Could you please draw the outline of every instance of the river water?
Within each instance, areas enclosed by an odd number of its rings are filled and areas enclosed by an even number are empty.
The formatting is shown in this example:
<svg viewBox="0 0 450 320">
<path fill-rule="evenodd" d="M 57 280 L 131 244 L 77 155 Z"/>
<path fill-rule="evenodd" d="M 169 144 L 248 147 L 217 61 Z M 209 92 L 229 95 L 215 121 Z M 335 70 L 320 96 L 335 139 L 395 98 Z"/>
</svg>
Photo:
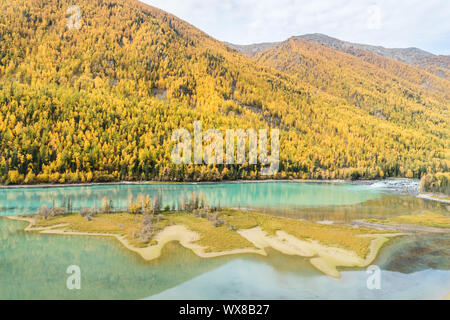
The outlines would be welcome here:
<svg viewBox="0 0 450 320">
<path fill-rule="evenodd" d="M 287 256 L 271 250 L 268 256 L 245 255 L 202 259 L 175 243 L 166 246 L 161 257 L 153 262 L 146 262 L 134 253 L 123 248 L 116 240 L 106 238 L 48 235 L 23 232 L 25 223 L 0 219 L 0 299 L 242 299 L 440 299 L 450 293 L 450 237 L 442 235 L 412 236 L 398 238 L 384 248 L 374 263 L 381 268 L 381 290 L 369 290 L 366 284 L 369 274 L 364 269 L 344 269 L 341 280 L 330 278 L 315 270 L 305 258 Z M 99 206 L 104 198 L 112 199 L 116 208 L 125 210 L 129 196 L 148 195 L 153 197 L 159 194 L 163 200 L 163 205 L 177 206 L 180 198 L 188 198 L 193 194 L 200 195 L 208 204 L 222 207 L 249 208 L 276 215 L 318 221 L 345 223 L 355 219 L 372 217 L 376 218 L 431 211 L 449 215 L 450 211 L 444 204 L 386 190 L 378 184 L 361 185 L 334 183 L 265 182 L 256 183 L 150 185 L 111 185 L 76 187 L 0 189 L 0 216 L 9 216 L 27 213 L 35 213 L 42 204 L 59 205 L 71 200 L 75 208 Z M 68 290 L 66 269 L 73 264 L 81 268 L 81 290 Z"/>
</svg>

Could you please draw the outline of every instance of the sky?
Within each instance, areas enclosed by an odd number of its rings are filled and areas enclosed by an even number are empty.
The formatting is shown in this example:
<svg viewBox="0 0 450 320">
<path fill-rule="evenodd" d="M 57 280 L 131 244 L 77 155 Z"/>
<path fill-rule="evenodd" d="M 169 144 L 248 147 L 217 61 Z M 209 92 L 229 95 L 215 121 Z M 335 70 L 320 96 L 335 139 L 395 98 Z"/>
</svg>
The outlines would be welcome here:
<svg viewBox="0 0 450 320">
<path fill-rule="evenodd" d="M 311 33 L 322 33 L 346 41 L 396 48 L 415 47 L 437 54 L 450 55 L 450 0 L 445 0 L 141 0 L 141 1 L 169 12 L 188 22 L 217 39 L 237 44 L 284 41 L 290 37 Z"/>
</svg>

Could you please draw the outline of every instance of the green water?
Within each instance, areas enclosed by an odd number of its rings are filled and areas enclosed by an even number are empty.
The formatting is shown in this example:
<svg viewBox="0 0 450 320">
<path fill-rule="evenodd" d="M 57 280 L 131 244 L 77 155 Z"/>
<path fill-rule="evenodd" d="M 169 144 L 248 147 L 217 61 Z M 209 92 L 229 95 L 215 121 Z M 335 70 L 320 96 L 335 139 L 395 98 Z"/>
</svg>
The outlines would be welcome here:
<svg viewBox="0 0 450 320">
<path fill-rule="evenodd" d="M 174 244 L 168 245 L 161 258 L 153 262 L 145 262 L 138 256 L 121 247 L 116 240 L 93 237 L 50 236 L 23 232 L 24 223 L 11 221 L 0 221 L 0 238 L 2 245 L 2 249 L 0 253 L 0 299 L 139 299 L 168 289 L 218 266 L 227 259 L 202 260 L 190 252 Z M 66 270 L 71 265 L 76 265 L 80 267 L 82 277 L 81 290 L 68 290 L 66 286 L 67 277 Z"/>
<path fill-rule="evenodd" d="M 137 255 L 123 248 L 116 240 L 107 238 L 46 235 L 23 232 L 24 223 L 0 219 L 0 299 L 140 299 L 144 298 L 203 299 L 263 299 L 365 298 L 435 299 L 450 293 L 450 238 L 446 236 L 406 237 L 396 240 L 382 251 L 376 262 L 383 269 L 384 289 L 375 292 L 367 289 L 365 283 L 367 276 L 364 270 L 344 270 L 342 279 L 338 280 L 324 276 L 309 265 L 308 259 L 286 256 L 271 250 L 268 257 L 249 255 L 202 259 L 175 243 L 165 246 L 162 257 L 152 262 L 146 262 Z M 100 203 L 103 197 L 113 198 L 117 207 L 125 207 L 129 195 L 161 193 L 166 203 L 175 202 L 181 194 L 201 193 L 209 203 L 218 202 L 224 207 L 252 207 L 274 214 L 299 217 L 314 220 L 346 221 L 362 217 L 395 215 L 413 212 L 433 211 L 448 214 L 447 208 L 441 204 L 408 196 L 388 194 L 367 186 L 333 184 L 267 183 L 198 185 L 116 185 L 84 187 L 12 189 L 0 189 L 0 215 L 14 215 L 33 212 L 44 203 L 49 204 L 71 198 L 76 208 Z M 67 277 L 66 270 L 72 264 L 81 268 L 81 290 L 68 290 L 66 286 Z"/>
<path fill-rule="evenodd" d="M 94 205 L 100 206 L 104 198 L 113 200 L 115 208 L 125 209 L 130 196 L 147 195 L 154 197 L 158 194 L 162 195 L 164 205 L 176 206 L 180 198 L 189 199 L 193 193 L 204 198 L 209 205 L 225 207 L 249 207 L 284 210 L 310 207 L 351 205 L 382 197 L 380 192 L 365 186 L 338 184 L 319 184 L 267 182 L 268 183 L 238 183 L 220 184 L 146 185 L 106 185 L 83 187 L 31 188 L 0 189 L 0 215 L 14 215 L 26 213 L 35 213 L 41 205 L 60 205 L 70 199 L 75 207 L 90 207 Z"/>
</svg>

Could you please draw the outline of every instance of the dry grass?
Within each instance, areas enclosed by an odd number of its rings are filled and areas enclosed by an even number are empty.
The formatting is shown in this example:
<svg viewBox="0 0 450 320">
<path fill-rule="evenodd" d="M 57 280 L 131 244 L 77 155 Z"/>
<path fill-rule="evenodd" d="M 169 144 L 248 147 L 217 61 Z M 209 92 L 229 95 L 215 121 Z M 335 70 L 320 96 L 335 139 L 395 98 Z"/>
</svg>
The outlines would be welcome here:
<svg viewBox="0 0 450 320">
<path fill-rule="evenodd" d="M 424 226 L 443 228 L 450 228 L 450 217 L 435 213 L 430 212 L 420 215 L 408 215 L 391 218 L 384 220 L 373 219 L 367 220 L 368 222 L 393 225 L 398 224 L 404 224 Z"/>
<path fill-rule="evenodd" d="M 78 214 L 72 214 L 64 216 L 55 217 L 45 220 L 41 218 L 37 220 L 35 226 L 38 227 L 48 227 L 63 224 L 67 224 L 67 226 L 63 228 L 68 231 L 79 232 L 124 235 L 129 242 L 134 246 L 139 247 L 145 247 L 154 243 L 152 241 L 142 242 L 133 236 L 133 233 L 139 233 L 140 225 L 144 216 L 140 215 L 136 215 L 125 213 L 120 214 L 98 214 L 90 221 Z M 160 227 L 164 227 L 161 223 Z"/>
<path fill-rule="evenodd" d="M 355 252 L 360 256 L 364 258 L 369 252 L 369 247 L 371 242 L 370 238 L 359 236 L 367 234 L 388 233 L 385 231 L 381 231 L 363 228 L 355 228 L 342 226 L 328 225 L 324 225 L 305 221 L 276 217 L 268 215 L 251 212 L 245 212 L 233 210 L 226 210 L 220 216 L 233 225 L 240 229 L 246 229 L 259 226 L 265 231 L 273 235 L 276 231 L 281 230 L 291 235 L 303 240 L 316 240 L 320 243 L 328 246 L 332 246 L 350 250 Z"/>
<path fill-rule="evenodd" d="M 315 240 L 325 245 L 337 247 L 353 251 L 363 258 L 368 254 L 371 239 L 359 235 L 385 233 L 387 232 L 363 228 L 357 229 L 343 226 L 325 225 L 309 222 L 272 216 L 264 214 L 234 210 L 224 210 L 219 213 L 219 218 L 227 222 L 227 225 L 215 227 L 212 221 L 184 213 L 176 213 L 166 214 L 157 226 L 162 229 L 168 225 L 176 224 L 185 226 L 200 235 L 200 240 L 196 243 L 207 248 L 205 252 L 220 252 L 248 248 L 256 249 L 253 244 L 239 234 L 236 229 L 250 229 L 258 226 L 273 236 L 279 230 L 283 230 L 289 234 L 303 240 Z M 142 222 L 142 215 L 124 214 L 98 214 L 91 222 L 77 214 L 38 220 L 35 226 L 40 227 L 47 227 L 62 224 L 67 224 L 66 230 L 80 232 L 125 235 L 130 244 L 137 247 L 145 247 L 155 243 L 150 240 L 144 244 L 134 237 L 132 233 L 138 233 Z M 233 231 L 229 225 L 234 225 Z"/>
<path fill-rule="evenodd" d="M 155 243 L 150 240 L 146 242 L 142 242 L 138 239 L 134 238 L 133 233 L 139 234 L 140 226 L 144 216 L 124 213 L 122 214 L 101 214 L 94 216 L 91 222 L 77 214 L 73 214 L 65 216 L 50 218 L 48 220 L 38 219 L 35 227 L 48 227 L 63 224 L 67 224 L 66 231 L 112 234 L 125 235 L 130 244 L 137 247 L 146 247 Z M 160 229 L 172 224 L 184 225 L 200 235 L 200 240 L 196 243 L 202 246 L 207 247 L 206 252 L 219 252 L 237 249 L 252 248 L 256 248 L 249 241 L 241 236 L 236 232 L 225 226 L 215 227 L 211 221 L 183 213 L 174 213 L 166 215 L 157 225 Z"/>
<path fill-rule="evenodd" d="M 450 196 L 442 195 L 432 195 L 431 197 L 438 200 L 450 200 Z"/>
<path fill-rule="evenodd" d="M 181 213 L 179 213 L 168 216 L 168 220 L 172 223 L 186 226 L 191 230 L 198 233 L 200 236 L 200 240 L 196 243 L 207 248 L 204 252 L 218 252 L 229 251 L 237 249 L 247 249 L 245 248 L 257 249 L 254 245 L 235 231 L 226 226 L 215 227 L 212 222 L 204 218 L 196 217 L 195 216 Z"/>
</svg>

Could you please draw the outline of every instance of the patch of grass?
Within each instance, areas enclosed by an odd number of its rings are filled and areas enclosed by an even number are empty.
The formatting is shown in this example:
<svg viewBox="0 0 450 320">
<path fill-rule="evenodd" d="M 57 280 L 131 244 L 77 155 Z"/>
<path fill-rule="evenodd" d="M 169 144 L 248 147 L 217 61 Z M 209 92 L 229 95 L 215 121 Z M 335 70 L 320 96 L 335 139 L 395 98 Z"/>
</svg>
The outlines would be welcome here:
<svg viewBox="0 0 450 320">
<path fill-rule="evenodd" d="M 53 217 L 46 220 L 41 218 L 36 220 L 35 227 L 49 227 L 64 224 L 67 231 L 93 233 L 125 235 L 130 244 L 136 247 L 146 247 L 156 243 L 150 239 L 146 242 L 141 242 L 140 239 L 134 237 L 134 233 L 139 234 L 140 226 L 143 219 L 143 215 L 138 215 L 125 213 L 119 214 L 99 214 L 93 217 L 91 222 L 78 214 L 72 214 L 64 216 Z M 185 213 L 167 213 L 164 217 L 157 225 L 158 229 L 163 229 L 167 226 L 173 224 L 184 225 L 189 229 L 200 234 L 200 239 L 197 243 L 201 246 L 207 247 L 206 252 L 219 252 L 232 250 L 249 248 L 256 249 L 253 244 L 233 230 L 226 226 L 215 227 L 211 221 Z"/>
<path fill-rule="evenodd" d="M 173 223 L 186 226 L 191 230 L 199 234 L 200 238 L 197 244 L 209 248 L 204 251 L 207 252 L 218 252 L 229 251 L 237 249 L 247 249 L 245 248 L 257 249 L 254 245 L 235 231 L 224 225 L 217 227 L 214 226 L 212 222 L 206 219 L 183 213 L 176 213 L 166 216 L 170 223 Z"/>
<path fill-rule="evenodd" d="M 324 225 L 316 223 L 298 220 L 283 218 L 252 212 L 246 212 L 234 210 L 226 210 L 221 213 L 221 217 L 233 225 L 240 229 L 247 229 L 259 226 L 265 231 L 272 235 L 281 230 L 291 235 L 303 240 L 315 240 L 324 245 L 337 247 L 353 251 L 363 258 L 370 252 L 369 247 L 372 239 L 365 237 L 360 237 L 361 235 L 385 233 L 390 232 L 369 229 L 365 228 L 355 228 L 343 226 L 329 225 Z"/>
<path fill-rule="evenodd" d="M 386 224 L 392 225 L 399 224 L 404 224 L 424 226 L 443 228 L 450 228 L 450 217 L 435 213 L 431 212 L 426 213 L 421 215 L 408 215 L 390 218 L 385 220 L 373 219 L 367 219 L 366 221 L 373 223 Z"/>
<path fill-rule="evenodd" d="M 438 200 L 450 200 L 450 196 L 442 195 L 432 195 L 431 197 Z"/>
<path fill-rule="evenodd" d="M 112 234 L 124 236 L 133 246 L 140 247 L 146 247 L 155 243 L 151 239 L 146 242 L 140 242 L 140 240 L 134 237 L 134 233 L 139 233 L 139 227 L 143 220 L 143 216 L 126 213 L 122 213 L 118 214 L 99 214 L 93 217 L 91 222 L 90 221 L 78 214 L 73 214 L 62 216 L 53 217 L 46 220 L 42 218 L 36 220 L 35 227 L 48 227 L 63 224 L 67 224 L 67 226 L 63 228 L 68 231 L 79 232 L 93 233 Z M 162 221 L 157 227 L 164 228 L 166 222 Z"/>
<path fill-rule="evenodd" d="M 302 240 L 316 240 L 324 245 L 337 247 L 353 251 L 363 258 L 369 253 L 371 239 L 360 235 L 386 233 L 390 232 L 363 228 L 353 228 L 344 226 L 328 225 L 279 217 L 248 211 L 226 209 L 218 212 L 218 218 L 226 222 L 226 225 L 215 226 L 213 222 L 205 218 L 197 217 L 192 214 L 178 212 L 165 214 L 156 225 L 160 230 L 172 224 L 184 225 L 189 229 L 199 234 L 200 238 L 197 243 L 201 246 L 206 247 L 206 252 L 221 252 L 249 248 L 256 249 L 254 245 L 238 233 L 238 229 L 249 229 L 259 226 L 270 235 L 275 235 L 277 231 L 281 230 Z M 48 227 L 63 224 L 67 224 L 66 230 L 77 232 L 112 234 L 124 235 L 133 246 L 144 248 L 155 243 L 152 239 L 143 243 L 133 235 L 138 234 L 144 216 L 125 213 L 120 214 L 98 214 L 90 221 L 78 214 L 49 218 L 48 220 L 38 219 L 35 225 L 37 227 Z"/>
</svg>

